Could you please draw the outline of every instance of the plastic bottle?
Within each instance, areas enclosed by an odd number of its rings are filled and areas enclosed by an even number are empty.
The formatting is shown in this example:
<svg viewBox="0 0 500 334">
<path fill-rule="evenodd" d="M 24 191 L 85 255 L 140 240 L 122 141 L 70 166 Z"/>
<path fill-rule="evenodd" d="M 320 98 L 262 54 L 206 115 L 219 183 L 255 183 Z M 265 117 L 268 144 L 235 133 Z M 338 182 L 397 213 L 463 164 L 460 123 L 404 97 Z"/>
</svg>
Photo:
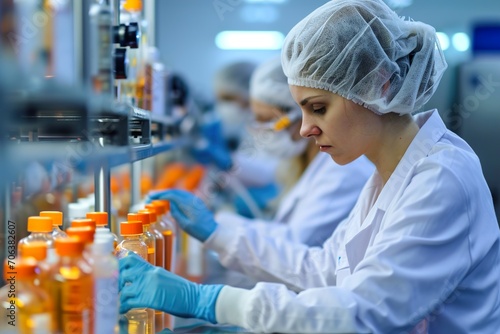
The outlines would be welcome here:
<svg viewBox="0 0 500 334">
<path fill-rule="evenodd" d="M 170 219 L 168 215 L 170 208 L 170 203 L 166 200 L 156 200 L 146 206 L 146 208 L 151 209 L 156 208 L 159 218 L 156 223 L 151 226 L 160 232 L 164 238 L 164 269 L 174 273 L 176 268 L 177 244 L 177 235 L 174 222 Z M 163 322 L 164 326 L 172 330 L 174 329 L 174 317 L 164 312 L 164 318 Z"/>
<path fill-rule="evenodd" d="M 113 255 L 114 250 L 113 245 L 114 240 L 112 235 L 95 237 L 92 247 L 93 259 L 92 270 L 94 277 L 94 334 L 107 334 L 114 333 L 115 328 L 118 324 L 118 261 Z"/>
<path fill-rule="evenodd" d="M 155 227 L 157 220 L 156 208 L 152 207 L 146 209 L 140 210 L 137 212 L 149 214 L 150 218 L 150 222 L 149 231 L 154 235 L 155 239 L 155 265 L 159 267 L 164 268 L 164 257 L 165 247 L 164 238 L 161 232 L 157 229 Z M 164 318 L 165 316 L 163 312 L 155 310 L 155 329 L 164 329 Z"/>
<path fill-rule="evenodd" d="M 92 308 L 94 304 L 93 298 L 94 294 L 93 291 L 94 287 L 92 273 L 91 269 L 87 261 L 82 256 L 84 249 L 84 243 L 78 239 L 73 237 L 69 237 L 64 239 L 55 239 L 55 246 L 59 258 L 58 262 L 52 267 L 50 272 L 52 288 L 55 304 L 55 310 L 54 317 L 56 325 L 56 332 L 69 333 L 93 333 L 94 325 L 93 312 Z"/>
<path fill-rule="evenodd" d="M 71 227 L 89 227 L 95 230 L 97 227 L 95 219 L 83 218 L 81 219 L 75 219 L 71 221 Z"/>
<path fill-rule="evenodd" d="M 71 227 L 66 230 L 69 237 L 74 237 L 78 239 L 84 243 L 83 258 L 91 265 L 93 264 L 94 260 L 92 249 L 92 245 L 94 240 L 95 229 L 90 227 L 86 226 L 84 227 Z"/>
<path fill-rule="evenodd" d="M 28 258 L 32 258 L 36 260 L 39 268 L 39 274 L 35 280 L 35 284 L 39 286 L 49 294 L 50 294 L 49 283 L 48 279 L 50 270 L 50 264 L 46 261 L 48 248 L 47 243 L 42 241 L 36 241 L 31 243 L 21 244 L 19 246 L 18 252 L 18 256 L 23 259 Z"/>
<path fill-rule="evenodd" d="M 78 203 L 69 203 L 68 206 L 67 222 L 69 223 L 74 220 L 77 219 L 82 219 L 86 217 L 86 213 L 88 212 L 88 207 L 86 204 Z"/>
<path fill-rule="evenodd" d="M 142 222 L 143 232 L 140 238 L 144 241 L 148 248 L 148 252 L 147 261 L 153 265 L 155 265 L 156 261 L 156 243 L 154 235 L 149 231 L 150 221 L 150 217 L 149 213 L 129 213 L 127 217 L 128 221 L 138 221 Z"/>
<path fill-rule="evenodd" d="M 46 217 L 33 216 L 28 218 L 27 230 L 32 233 L 19 241 L 19 245 L 33 242 L 38 241 L 42 241 L 47 243 L 48 249 L 54 249 L 54 240 L 52 237 L 52 218 Z"/>
<path fill-rule="evenodd" d="M 11 261 L 5 259 L 4 266 L 4 278 L 7 284 L 0 289 L 0 306 L 3 311 L 0 320 L 0 333 L 4 334 L 17 333 L 35 333 L 52 334 L 54 329 L 53 316 L 54 307 L 52 296 L 36 284 L 38 267 L 35 259 L 31 258 L 17 258 Z"/>
<path fill-rule="evenodd" d="M 142 222 L 136 221 L 130 222 L 121 222 L 120 227 L 121 235 L 123 239 L 118 245 L 116 249 L 116 254 L 118 258 L 127 256 L 128 252 L 134 252 L 145 260 L 147 261 L 148 251 L 148 247 L 144 242 L 141 237 L 143 229 Z M 137 309 L 133 309 L 126 313 L 125 316 L 128 321 L 128 333 L 147 334 L 154 333 L 154 318 L 146 308 L 139 308 Z"/>
<path fill-rule="evenodd" d="M 52 218 L 53 229 L 52 230 L 52 235 L 53 239 L 61 238 L 65 238 L 68 237 L 66 233 L 59 227 L 63 225 L 63 213 L 59 211 L 42 211 L 41 213 L 40 211 L 40 216 L 44 217 L 48 217 Z"/>
<path fill-rule="evenodd" d="M 96 232 L 103 229 L 107 229 L 108 225 L 108 213 L 106 212 L 90 212 L 85 215 L 89 219 L 93 219 L 96 223 Z M 113 245 L 113 249 L 115 249 L 118 244 L 120 240 L 117 235 L 113 233 L 108 229 L 109 233 L 113 237 L 114 241 Z"/>
</svg>

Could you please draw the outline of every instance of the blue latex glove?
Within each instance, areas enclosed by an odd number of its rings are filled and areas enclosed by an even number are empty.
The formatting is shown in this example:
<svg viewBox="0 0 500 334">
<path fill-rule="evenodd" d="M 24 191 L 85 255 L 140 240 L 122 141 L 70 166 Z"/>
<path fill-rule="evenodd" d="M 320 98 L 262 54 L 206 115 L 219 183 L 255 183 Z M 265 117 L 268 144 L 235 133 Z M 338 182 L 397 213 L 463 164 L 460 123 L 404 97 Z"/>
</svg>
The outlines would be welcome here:
<svg viewBox="0 0 500 334">
<path fill-rule="evenodd" d="M 278 194 L 278 187 L 274 184 L 270 184 L 262 187 L 251 187 L 246 189 L 250 195 L 259 209 L 263 210 L 266 209 L 270 201 L 275 198 Z M 240 196 L 236 196 L 233 203 L 236 209 L 236 212 L 241 215 L 248 218 L 255 218 L 250 209 L 245 202 Z"/>
<path fill-rule="evenodd" d="M 203 139 L 200 143 L 202 145 L 195 146 L 191 151 L 192 155 L 199 163 L 204 164 L 214 163 L 220 170 L 229 170 L 232 166 L 232 160 L 230 152 L 222 135 L 222 130 L 220 121 L 211 121 L 202 125 L 200 129 L 200 133 Z"/>
<path fill-rule="evenodd" d="M 199 163 L 206 165 L 212 163 L 218 168 L 222 170 L 226 171 L 232 168 L 233 164 L 231 156 L 229 151 L 225 147 L 213 145 L 212 143 L 208 143 L 208 145 L 204 147 L 195 147 L 191 149 L 191 153 L 195 160 Z"/>
<path fill-rule="evenodd" d="M 161 268 L 153 266 L 134 253 L 130 252 L 129 255 L 119 260 L 120 313 L 125 313 L 134 308 L 149 308 L 162 311 L 180 317 L 197 318 L 216 324 L 215 306 L 218 295 L 224 285 L 208 285 L 196 284 L 169 272 Z"/>
<path fill-rule="evenodd" d="M 191 193 L 180 190 L 168 190 L 150 194 L 148 202 L 152 200 L 161 199 L 170 200 L 170 210 L 173 217 L 184 231 L 195 238 L 203 242 L 207 240 L 212 233 L 214 232 L 218 225 L 215 221 L 212 213 L 205 205 L 202 200 Z"/>
</svg>

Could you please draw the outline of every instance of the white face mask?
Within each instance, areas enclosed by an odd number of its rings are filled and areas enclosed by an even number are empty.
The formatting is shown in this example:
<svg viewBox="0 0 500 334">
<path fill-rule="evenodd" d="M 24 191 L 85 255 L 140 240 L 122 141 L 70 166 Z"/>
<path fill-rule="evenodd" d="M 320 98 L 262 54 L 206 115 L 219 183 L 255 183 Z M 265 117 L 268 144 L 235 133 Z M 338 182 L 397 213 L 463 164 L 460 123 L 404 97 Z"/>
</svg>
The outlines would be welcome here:
<svg viewBox="0 0 500 334">
<path fill-rule="evenodd" d="M 236 102 L 221 102 L 216 105 L 216 110 L 221 120 L 222 124 L 222 130 L 224 138 L 229 139 L 240 139 L 242 136 L 245 128 L 251 117 L 251 112 L 247 108 L 243 108 Z"/>
<path fill-rule="evenodd" d="M 262 149 L 270 155 L 276 157 L 280 159 L 287 159 L 303 154 L 307 146 L 308 140 L 303 138 L 296 141 L 292 139 L 292 136 L 288 130 L 284 130 L 276 132 L 274 131 L 269 131 L 265 136 L 265 143 L 261 144 Z M 259 141 L 258 137 L 256 140 Z"/>
</svg>

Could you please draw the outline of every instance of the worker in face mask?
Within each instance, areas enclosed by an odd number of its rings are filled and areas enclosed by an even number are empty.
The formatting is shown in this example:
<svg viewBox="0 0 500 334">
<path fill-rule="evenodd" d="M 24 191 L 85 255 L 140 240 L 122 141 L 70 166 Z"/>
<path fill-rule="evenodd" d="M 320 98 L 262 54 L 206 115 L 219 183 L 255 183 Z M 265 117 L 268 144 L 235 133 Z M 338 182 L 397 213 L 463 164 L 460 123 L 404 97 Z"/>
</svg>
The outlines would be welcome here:
<svg viewBox="0 0 500 334">
<path fill-rule="evenodd" d="M 244 61 L 240 61 L 225 66 L 216 73 L 214 81 L 214 87 L 216 95 L 216 103 L 215 110 L 221 122 L 222 128 L 222 134 L 230 150 L 235 151 L 238 147 L 241 141 L 245 139 L 246 134 L 243 130 L 252 116 L 249 106 L 249 84 L 251 76 L 255 68 L 255 64 Z"/>
</svg>

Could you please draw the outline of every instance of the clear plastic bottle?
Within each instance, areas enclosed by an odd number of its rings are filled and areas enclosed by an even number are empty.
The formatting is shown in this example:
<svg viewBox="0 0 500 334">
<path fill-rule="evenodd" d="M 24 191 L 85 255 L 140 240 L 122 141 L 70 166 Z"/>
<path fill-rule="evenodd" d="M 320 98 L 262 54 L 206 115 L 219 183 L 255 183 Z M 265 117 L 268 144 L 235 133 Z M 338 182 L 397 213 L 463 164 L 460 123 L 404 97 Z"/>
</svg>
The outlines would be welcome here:
<svg viewBox="0 0 500 334">
<path fill-rule="evenodd" d="M 46 217 L 33 216 L 28 218 L 27 229 L 31 234 L 24 238 L 19 241 L 19 245 L 33 242 L 38 241 L 42 241 L 47 243 L 48 249 L 54 249 L 54 241 L 52 237 L 52 218 Z"/>
<path fill-rule="evenodd" d="M 164 253 L 164 269 L 165 269 L 171 272 L 175 272 L 176 265 L 177 241 L 175 224 L 173 220 L 169 215 L 170 205 L 168 201 L 164 200 L 155 200 L 150 204 L 146 205 L 146 208 L 156 208 L 159 213 L 157 223 L 152 226 L 163 235 L 165 244 Z"/>
<path fill-rule="evenodd" d="M 108 213 L 106 212 L 90 212 L 85 215 L 89 219 L 93 219 L 96 223 L 96 232 L 101 229 L 107 229 L 108 225 Z M 108 230 L 110 234 L 113 238 L 114 239 L 113 248 L 115 249 L 118 244 L 120 240 L 117 235 L 113 233 L 108 229 Z"/>
<path fill-rule="evenodd" d="M 54 329 L 53 318 L 54 307 L 52 296 L 36 284 L 38 267 L 35 259 L 31 258 L 17 258 L 12 261 L 5 260 L 4 265 L 4 278 L 7 284 L 0 289 L 0 307 L 4 310 L 0 319 L 0 333 L 4 334 L 17 333 L 35 333 L 52 334 Z"/>
<path fill-rule="evenodd" d="M 50 282 L 52 286 L 52 295 L 55 301 L 55 309 L 54 318 L 56 325 L 56 332 L 61 333 L 93 333 L 94 323 L 92 306 L 94 305 L 93 297 L 94 295 L 93 291 L 94 287 L 91 267 L 82 255 L 84 250 L 84 243 L 78 239 L 73 237 L 69 237 L 64 239 L 55 239 L 55 246 L 59 258 L 58 262 L 51 268 L 50 277 Z"/>
<path fill-rule="evenodd" d="M 120 227 L 121 235 L 123 239 L 118 245 L 116 249 L 116 254 L 118 258 L 120 258 L 127 255 L 130 251 L 135 253 L 147 261 L 148 253 L 148 247 L 144 242 L 141 237 L 143 229 L 142 222 L 136 221 L 132 221 L 130 222 L 121 222 Z M 154 334 L 154 314 L 152 317 L 148 309 L 143 308 L 139 308 L 131 310 L 124 315 L 128 321 L 128 333 L 147 334 Z"/>
<path fill-rule="evenodd" d="M 144 241 L 148 248 L 148 252 L 147 261 L 153 265 L 155 265 L 156 261 L 156 243 L 154 235 L 149 231 L 150 221 L 150 217 L 149 213 L 129 213 L 127 217 L 128 221 L 138 221 L 142 222 L 143 229 L 141 237 L 143 241 Z"/>
<path fill-rule="evenodd" d="M 161 232 L 154 227 L 157 221 L 157 211 L 155 207 L 150 207 L 147 209 L 140 210 L 137 212 L 149 214 L 150 218 L 150 222 L 149 231 L 154 235 L 155 239 L 156 252 L 155 253 L 155 265 L 159 267 L 164 268 L 164 249 L 165 247 L 164 238 Z M 155 310 L 155 329 L 164 329 L 164 320 L 165 314 L 161 311 Z"/>
<path fill-rule="evenodd" d="M 118 323 L 118 261 L 113 255 L 113 244 L 114 240 L 111 235 L 100 235 L 94 239 L 92 247 L 93 258 L 92 269 L 94 277 L 94 334 L 113 334 Z"/>
<path fill-rule="evenodd" d="M 88 208 L 89 207 L 85 204 L 81 203 L 69 203 L 68 205 L 67 224 L 66 226 L 69 226 L 69 223 L 76 219 L 81 219 L 85 218 Z"/>
<path fill-rule="evenodd" d="M 94 258 L 92 250 L 92 246 L 94 239 L 95 230 L 87 226 L 82 227 L 71 227 L 66 230 L 69 237 L 74 237 L 78 239 L 84 243 L 83 258 L 91 265 L 93 264 Z"/>
<path fill-rule="evenodd" d="M 165 200 L 156 200 L 146 206 L 147 209 L 156 209 L 158 213 L 158 218 L 156 223 L 152 225 L 152 228 L 160 232 L 164 238 L 164 269 L 172 272 L 176 272 L 177 243 L 177 236 L 175 228 L 175 223 L 169 217 L 170 203 Z M 174 317 L 164 312 L 164 319 L 163 323 L 166 328 L 173 330 L 174 326 Z"/>
<path fill-rule="evenodd" d="M 19 245 L 18 256 L 23 259 L 28 258 L 32 258 L 36 260 L 40 271 L 38 276 L 35 280 L 35 284 L 43 289 L 50 294 L 48 280 L 50 269 L 50 264 L 46 261 L 48 248 L 47 243 L 42 241 L 37 241 L 35 242 L 27 243 Z"/>
<path fill-rule="evenodd" d="M 59 211 L 42 211 L 41 213 L 40 211 L 40 216 L 44 217 L 48 217 L 52 218 L 53 229 L 52 230 L 52 235 L 53 239 L 60 238 L 64 238 L 68 237 L 66 233 L 62 230 L 61 230 L 60 226 L 63 226 L 63 213 Z"/>
</svg>

